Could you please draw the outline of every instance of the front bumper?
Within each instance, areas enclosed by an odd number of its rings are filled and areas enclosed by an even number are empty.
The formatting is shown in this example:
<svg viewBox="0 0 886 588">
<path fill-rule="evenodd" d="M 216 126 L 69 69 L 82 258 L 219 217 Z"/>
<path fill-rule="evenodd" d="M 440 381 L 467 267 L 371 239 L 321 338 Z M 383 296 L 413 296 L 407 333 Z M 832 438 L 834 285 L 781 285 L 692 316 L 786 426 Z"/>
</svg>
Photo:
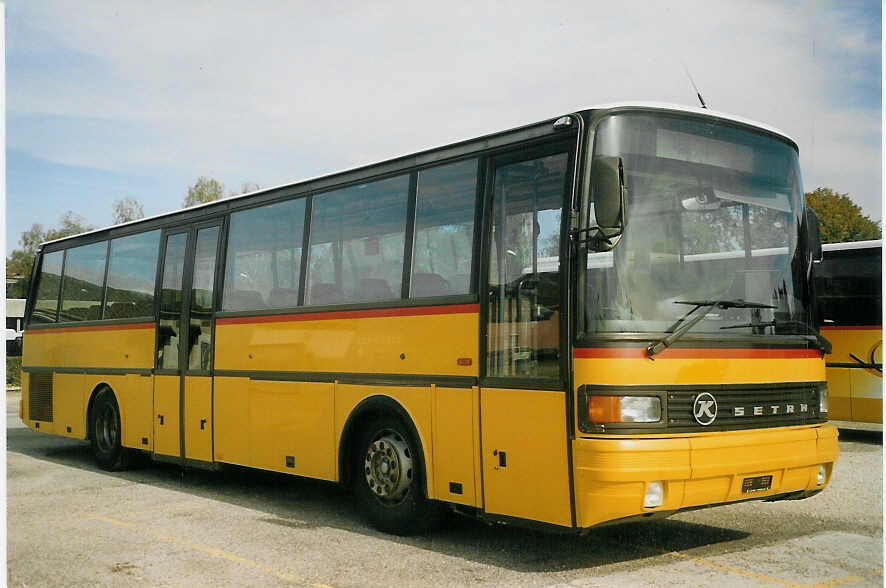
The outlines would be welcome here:
<svg viewBox="0 0 886 588">
<path fill-rule="evenodd" d="M 837 429 L 830 425 L 805 426 L 712 433 L 684 434 L 677 436 L 620 437 L 602 436 L 577 438 L 573 442 L 573 456 L 577 527 L 589 527 L 617 519 L 675 511 L 749 499 L 811 495 L 828 485 L 838 452 Z M 643 501 L 647 483 L 662 480 L 664 487 L 663 503 L 655 508 L 644 508 Z M 772 475 L 770 489 L 749 494 L 741 490 L 745 477 Z M 818 470 L 823 464 L 826 474 L 824 483 L 817 484 Z"/>
</svg>

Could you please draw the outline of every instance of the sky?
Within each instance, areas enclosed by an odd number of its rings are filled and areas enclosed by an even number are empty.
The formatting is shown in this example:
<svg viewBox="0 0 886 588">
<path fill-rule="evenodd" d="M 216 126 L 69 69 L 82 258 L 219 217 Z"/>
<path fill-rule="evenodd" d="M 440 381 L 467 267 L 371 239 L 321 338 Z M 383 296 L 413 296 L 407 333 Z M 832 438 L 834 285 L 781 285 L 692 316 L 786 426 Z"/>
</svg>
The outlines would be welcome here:
<svg viewBox="0 0 886 588">
<path fill-rule="evenodd" d="M 16 247 L 20 234 L 34 223 L 53 227 L 68 209 L 96 227 L 111 225 L 113 201 L 126 197 L 138 198 L 148 216 L 180 208 L 187 189 L 200 176 L 213 176 L 234 192 L 244 183 L 274 186 L 545 119 L 601 103 L 636 100 L 698 105 L 685 65 L 710 108 L 767 123 L 788 133 L 799 145 L 805 190 L 824 185 L 852 197 L 875 221 L 882 218 L 881 1 L 818 1 L 542 2 L 202 2 L 68 1 L 6 0 L 7 252 Z"/>
</svg>

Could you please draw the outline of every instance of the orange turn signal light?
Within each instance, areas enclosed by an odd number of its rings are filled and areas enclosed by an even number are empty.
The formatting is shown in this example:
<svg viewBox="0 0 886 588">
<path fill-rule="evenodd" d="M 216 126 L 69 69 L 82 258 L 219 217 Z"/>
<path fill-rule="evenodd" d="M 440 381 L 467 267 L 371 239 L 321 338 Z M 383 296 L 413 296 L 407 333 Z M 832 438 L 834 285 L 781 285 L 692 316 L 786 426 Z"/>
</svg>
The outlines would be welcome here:
<svg viewBox="0 0 886 588">
<path fill-rule="evenodd" d="M 590 396 L 588 399 L 588 417 L 591 423 L 600 424 L 621 422 L 621 415 L 620 398 L 617 396 Z"/>
<path fill-rule="evenodd" d="M 587 416 L 589 421 L 594 424 L 625 423 L 655 423 L 661 421 L 661 399 L 656 396 L 590 395 L 587 401 Z"/>
</svg>

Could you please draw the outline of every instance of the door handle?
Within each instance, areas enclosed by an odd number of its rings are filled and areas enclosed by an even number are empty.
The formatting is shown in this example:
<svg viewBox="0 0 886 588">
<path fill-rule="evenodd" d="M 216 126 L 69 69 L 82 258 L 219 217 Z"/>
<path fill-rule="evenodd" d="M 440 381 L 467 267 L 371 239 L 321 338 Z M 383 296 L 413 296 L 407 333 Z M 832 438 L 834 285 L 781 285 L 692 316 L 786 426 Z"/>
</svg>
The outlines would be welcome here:
<svg viewBox="0 0 886 588">
<path fill-rule="evenodd" d="M 159 424 L 162 425 L 164 424 L 164 417 L 162 414 L 158 414 Z"/>
<path fill-rule="evenodd" d="M 493 450 L 493 456 L 498 456 L 498 465 L 493 467 L 494 469 L 505 468 L 507 467 L 506 452 L 498 450 Z"/>
<path fill-rule="evenodd" d="M 203 430 L 205 429 L 205 425 L 207 421 L 206 419 L 201 419 L 200 422 L 200 429 Z"/>
</svg>

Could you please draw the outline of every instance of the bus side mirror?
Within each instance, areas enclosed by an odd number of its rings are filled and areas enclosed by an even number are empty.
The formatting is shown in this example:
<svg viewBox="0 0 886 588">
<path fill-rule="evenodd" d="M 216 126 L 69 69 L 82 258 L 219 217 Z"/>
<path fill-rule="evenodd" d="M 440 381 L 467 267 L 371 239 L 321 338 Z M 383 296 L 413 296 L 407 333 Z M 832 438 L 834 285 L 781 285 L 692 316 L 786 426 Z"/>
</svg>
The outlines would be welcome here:
<svg viewBox="0 0 886 588">
<path fill-rule="evenodd" d="M 592 206 L 592 218 L 588 221 L 595 224 L 575 234 L 576 240 L 588 244 L 589 248 L 595 251 L 608 251 L 614 248 L 624 231 L 626 223 L 626 193 L 622 158 L 616 156 L 594 157 L 591 168 L 590 202 Z M 578 238 L 581 232 L 587 233 L 582 238 Z"/>
<path fill-rule="evenodd" d="M 818 216 L 812 208 L 806 206 L 805 211 L 805 218 L 807 229 L 807 237 L 809 251 L 812 263 L 823 261 L 823 254 L 820 229 L 820 222 Z"/>
</svg>

